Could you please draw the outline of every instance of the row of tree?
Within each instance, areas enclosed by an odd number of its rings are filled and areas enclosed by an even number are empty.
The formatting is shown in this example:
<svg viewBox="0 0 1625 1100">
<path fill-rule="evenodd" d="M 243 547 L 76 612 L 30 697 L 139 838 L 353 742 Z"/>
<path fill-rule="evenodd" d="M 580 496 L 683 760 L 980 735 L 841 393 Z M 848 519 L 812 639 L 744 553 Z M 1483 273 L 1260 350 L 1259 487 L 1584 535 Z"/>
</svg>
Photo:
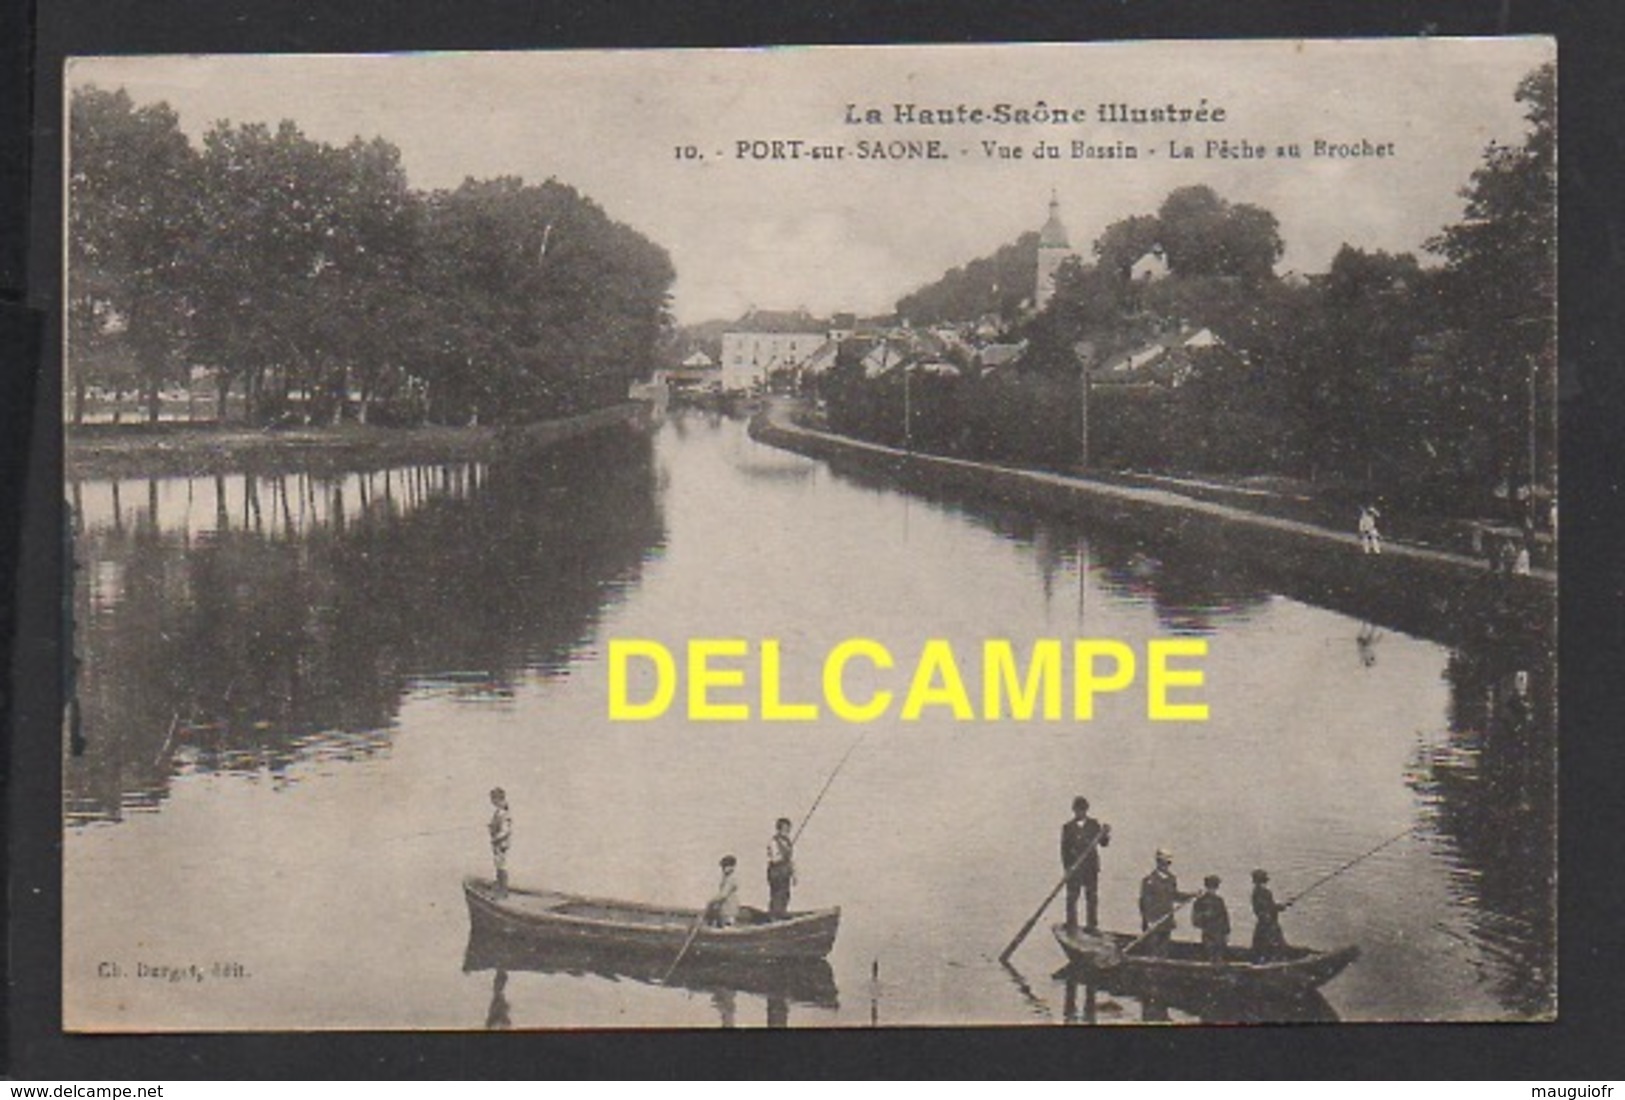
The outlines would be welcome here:
<svg viewBox="0 0 1625 1100">
<path fill-rule="evenodd" d="M 1071 467 L 1082 459 L 1081 373 L 1091 372 L 1088 460 L 1097 466 L 1325 477 L 1374 485 L 1392 497 L 1411 496 L 1419 503 L 1480 507 L 1491 490 L 1509 498 L 1555 480 L 1555 73 L 1548 65 L 1526 76 L 1516 91 L 1531 127 L 1520 145 L 1491 145 L 1464 190 L 1465 216 L 1425 244 L 1441 263 L 1345 245 L 1322 276 L 1277 278 L 1272 269 L 1284 249 L 1275 217 L 1259 207 L 1229 203 L 1203 185 L 1174 190 L 1156 213 L 1130 217 L 1109 227 L 1095 244 L 1093 265 L 1071 259 L 1057 273 L 1054 295 L 1044 311 L 1013 327 L 1007 338 L 1028 342 L 1019 367 L 989 375 L 915 374 L 905 395 L 898 380 L 833 376 L 831 413 L 859 433 L 902 439 L 905 397 L 912 442 L 971 455 Z M 1155 340 L 1203 328 L 1219 337 L 1216 346 L 1183 350 L 1179 384 L 1120 385 L 1105 365 Z M 1134 262 L 1153 250 L 1167 262 L 1167 278 L 1132 279 Z"/>
<path fill-rule="evenodd" d="M 223 418 L 229 393 L 242 394 L 252 422 L 294 413 L 329 422 L 345 416 L 455 422 L 529 419 L 566 414 L 624 399 L 628 380 L 647 374 L 668 323 L 666 307 L 674 272 L 665 250 L 609 217 L 592 201 L 555 179 L 533 186 L 515 178 L 465 182 L 455 189 L 424 192 L 409 187 L 398 148 L 379 137 L 338 146 L 313 140 L 287 120 L 278 125 L 217 123 L 195 148 L 166 104 L 137 106 L 124 90 L 76 89 L 71 100 L 68 245 L 69 360 L 75 422 L 82 418 L 89 386 L 143 394 L 149 418 L 157 419 L 163 387 L 188 381 L 195 366 L 213 371 Z"/>
</svg>

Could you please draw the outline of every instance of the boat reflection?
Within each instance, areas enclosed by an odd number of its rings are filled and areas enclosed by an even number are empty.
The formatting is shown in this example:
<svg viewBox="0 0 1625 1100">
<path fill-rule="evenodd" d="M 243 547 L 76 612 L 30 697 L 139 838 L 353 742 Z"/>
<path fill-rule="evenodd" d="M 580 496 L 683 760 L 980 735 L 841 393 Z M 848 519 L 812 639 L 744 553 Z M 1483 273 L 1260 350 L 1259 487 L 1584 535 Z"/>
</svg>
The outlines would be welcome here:
<svg viewBox="0 0 1625 1100">
<path fill-rule="evenodd" d="M 1097 1024 L 1106 1013 L 1100 997 L 1104 994 L 1133 1000 L 1140 1007 L 1140 1022 L 1159 1023 L 1175 1021 L 1174 1013 L 1208 1024 L 1335 1023 L 1340 1018 L 1329 1002 L 1317 990 L 1294 994 L 1246 993 L 1217 989 L 1195 990 L 1130 973 L 1090 970 L 1074 965 L 1064 968 L 1055 975 L 1066 984 L 1062 1018 L 1069 1024 Z"/>
<path fill-rule="evenodd" d="M 707 994 L 718 1012 L 721 1027 L 734 1027 L 737 1021 L 737 994 L 744 993 L 765 998 L 767 1028 L 789 1027 L 792 1005 L 829 1010 L 839 1009 L 839 996 L 832 969 L 824 959 L 757 962 L 731 960 L 687 959 L 668 977 L 669 960 L 586 947 L 530 944 L 474 931 L 469 937 L 463 963 L 464 972 L 494 971 L 491 1002 L 486 1021 L 487 1029 L 506 1029 L 512 1026 L 506 994 L 509 972 L 516 971 L 627 980 Z"/>
</svg>

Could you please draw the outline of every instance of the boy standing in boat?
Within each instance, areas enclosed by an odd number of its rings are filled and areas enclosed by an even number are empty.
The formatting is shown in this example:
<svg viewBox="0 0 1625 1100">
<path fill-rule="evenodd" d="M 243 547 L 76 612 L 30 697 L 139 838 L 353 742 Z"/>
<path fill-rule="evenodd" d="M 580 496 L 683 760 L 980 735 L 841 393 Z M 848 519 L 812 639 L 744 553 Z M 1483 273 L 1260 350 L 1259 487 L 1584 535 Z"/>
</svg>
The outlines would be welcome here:
<svg viewBox="0 0 1625 1100">
<path fill-rule="evenodd" d="M 795 881 L 793 842 L 791 831 L 793 824 L 790 819 L 781 817 L 776 822 L 775 831 L 767 846 L 767 879 L 770 896 L 769 912 L 772 919 L 780 920 L 788 918 L 792 887 Z"/>
<path fill-rule="evenodd" d="M 1253 888 L 1251 901 L 1255 919 L 1255 928 L 1252 945 L 1254 956 L 1261 961 L 1267 961 L 1277 956 L 1287 947 L 1280 921 L 1280 915 L 1289 905 L 1276 902 L 1268 885 L 1269 875 L 1265 869 L 1256 869 L 1252 872 Z"/>
<path fill-rule="evenodd" d="M 1111 828 L 1088 816 L 1089 801 L 1081 795 L 1072 802 L 1073 818 L 1064 824 L 1061 832 L 1060 851 L 1063 868 L 1067 873 L 1066 900 L 1066 925 L 1069 930 L 1077 929 L 1077 904 L 1080 892 L 1084 894 L 1086 905 L 1086 933 L 1098 932 L 1098 885 L 1100 866 L 1099 848 L 1109 846 Z"/>
<path fill-rule="evenodd" d="M 712 927 L 730 927 L 734 925 L 739 911 L 738 885 L 735 873 L 737 861 L 734 856 L 728 855 L 719 860 L 722 876 L 716 892 L 705 908 L 707 923 Z"/>
<path fill-rule="evenodd" d="M 496 890 L 499 895 L 506 895 L 508 880 L 506 866 L 506 856 L 511 843 L 512 819 L 504 788 L 491 789 L 490 799 L 494 809 L 488 826 L 496 878 Z"/>
<path fill-rule="evenodd" d="M 1192 912 L 1192 923 L 1200 930 L 1202 943 L 1209 962 L 1222 965 L 1225 961 L 1231 927 L 1226 903 L 1217 892 L 1222 880 L 1216 875 L 1207 875 L 1204 880 L 1204 890 L 1194 901 Z"/>
</svg>

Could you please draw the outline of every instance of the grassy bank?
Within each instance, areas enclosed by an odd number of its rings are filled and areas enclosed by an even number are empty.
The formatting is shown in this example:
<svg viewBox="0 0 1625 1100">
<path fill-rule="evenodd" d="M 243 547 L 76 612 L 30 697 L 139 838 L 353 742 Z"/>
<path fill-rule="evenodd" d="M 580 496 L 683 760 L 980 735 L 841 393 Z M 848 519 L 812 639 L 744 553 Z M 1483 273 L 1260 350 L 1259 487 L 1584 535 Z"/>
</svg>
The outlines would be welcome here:
<svg viewBox="0 0 1625 1100">
<path fill-rule="evenodd" d="M 173 423 L 83 426 L 66 430 L 66 470 L 68 477 L 137 477 L 364 469 L 425 462 L 481 461 L 496 457 L 509 448 L 543 446 L 613 425 L 639 422 L 646 414 L 646 405 L 630 402 L 566 418 L 518 426 L 431 426 L 400 428 L 354 425 L 268 430 L 229 425 Z"/>
</svg>

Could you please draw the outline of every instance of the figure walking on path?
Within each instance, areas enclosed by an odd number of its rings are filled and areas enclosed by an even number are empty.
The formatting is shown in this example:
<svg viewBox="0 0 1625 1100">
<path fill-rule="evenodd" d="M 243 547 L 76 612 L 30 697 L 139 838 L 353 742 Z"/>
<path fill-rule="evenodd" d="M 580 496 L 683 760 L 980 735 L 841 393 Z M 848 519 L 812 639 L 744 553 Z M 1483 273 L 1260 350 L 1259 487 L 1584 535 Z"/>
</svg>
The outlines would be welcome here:
<svg viewBox="0 0 1625 1100">
<path fill-rule="evenodd" d="M 496 878 L 496 888 L 498 895 L 506 895 L 508 880 L 506 861 L 512 835 L 512 818 L 504 789 L 499 787 L 491 790 L 489 797 L 494 810 L 488 826 Z"/>
<path fill-rule="evenodd" d="M 772 919 L 780 920 L 788 918 L 792 887 L 795 883 L 794 844 L 791 834 L 793 824 L 790 819 L 781 817 L 776 822 L 775 831 L 767 846 L 767 877 L 770 899 L 769 913 Z"/>
<path fill-rule="evenodd" d="M 1110 843 L 1110 827 L 1088 816 L 1089 801 L 1081 795 L 1072 802 L 1073 818 L 1064 824 L 1061 833 L 1060 852 L 1063 869 L 1068 872 L 1066 891 L 1066 924 L 1068 929 L 1076 929 L 1079 893 L 1083 893 L 1086 904 L 1086 918 L 1085 931 L 1092 933 L 1098 931 L 1098 883 L 1101 864 L 1099 850 Z"/>
<path fill-rule="evenodd" d="M 1358 523 L 1358 531 L 1363 553 L 1381 555 L 1381 536 L 1377 523 L 1380 513 L 1376 507 L 1368 504 L 1361 507 Z"/>
<path fill-rule="evenodd" d="M 1290 904 L 1276 902 L 1268 884 L 1270 875 L 1263 869 L 1255 869 L 1252 873 L 1253 889 L 1251 899 L 1252 908 L 1255 915 L 1255 927 L 1252 944 L 1253 954 L 1258 961 L 1268 961 L 1281 955 L 1287 947 L 1280 921 L 1280 915 Z"/>
</svg>

